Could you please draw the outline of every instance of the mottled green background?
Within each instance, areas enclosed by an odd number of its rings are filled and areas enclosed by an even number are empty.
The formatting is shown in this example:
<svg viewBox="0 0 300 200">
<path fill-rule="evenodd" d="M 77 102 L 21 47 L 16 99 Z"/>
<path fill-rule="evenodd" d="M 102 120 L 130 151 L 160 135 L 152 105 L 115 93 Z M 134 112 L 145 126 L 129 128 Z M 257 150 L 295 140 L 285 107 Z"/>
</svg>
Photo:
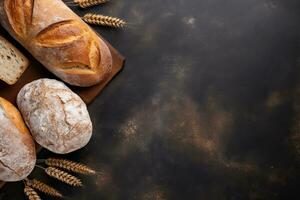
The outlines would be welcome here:
<svg viewBox="0 0 300 200">
<path fill-rule="evenodd" d="M 71 199 L 78 200 L 115 199 L 159 200 L 192 199 L 299 199 L 300 173 L 299 165 L 300 151 L 300 48 L 300 0 L 294 0 L 135 0 L 111 0 L 107 5 L 93 8 L 94 12 L 125 18 L 129 23 L 127 27 L 120 30 L 96 27 L 95 29 L 125 55 L 127 59 L 124 70 L 119 74 L 89 108 L 94 126 L 94 135 L 88 147 L 64 157 L 85 163 L 105 173 L 100 176 L 82 177 L 85 187 L 81 189 L 74 189 L 45 176 L 41 170 L 36 170 L 32 177 L 38 177 L 62 191 Z M 24 198 L 22 191 L 22 183 L 12 183 L 5 186 L 0 193 L 0 200 L 19 200 Z M 45 158 L 53 154 L 44 150 L 39 154 L 39 158 Z M 71 7 L 80 15 L 90 11 Z"/>
</svg>

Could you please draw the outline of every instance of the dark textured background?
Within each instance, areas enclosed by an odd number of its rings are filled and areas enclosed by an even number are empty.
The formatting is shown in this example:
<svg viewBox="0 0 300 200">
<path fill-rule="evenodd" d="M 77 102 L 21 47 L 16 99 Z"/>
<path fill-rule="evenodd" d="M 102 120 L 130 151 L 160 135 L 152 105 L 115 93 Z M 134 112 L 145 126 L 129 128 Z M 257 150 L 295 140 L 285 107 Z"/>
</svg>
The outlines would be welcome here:
<svg viewBox="0 0 300 200">
<path fill-rule="evenodd" d="M 104 28 L 96 28 L 101 34 L 126 56 L 127 61 L 124 69 L 89 108 L 94 125 L 94 135 L 88 147 L 64 157 L 85 163 L 104 172 L 104 176 L 82 177 L 85 187 L 81 189 L 74 189 L 45 176 L 43 172 L 37 169 L 33 175 L 55 186 L 70 198 L 75 200 L 118 199 L 159 200 L 172 199 L 299 199 L 300 171 L 299 165 L 300 153 L 300 53 L 299 49 L 300 35 L 300 0 L 154 0 L 148 1 L 134 0 L 111 0 L 109 4 L 91 9 L 96 12 L 125 18 L 129 23 L 127 28 L 120 30 Z M 11 200 L 24 199 L 22 191 L 22 183 L 9 183 L 0 191 L 0 199 Z M 38 158 L 45 158 L 52 155 L 45 150 L 39 154 Z M 74 8 L 77 13 L 81 15 L 88 11 Z"/>
</svg>

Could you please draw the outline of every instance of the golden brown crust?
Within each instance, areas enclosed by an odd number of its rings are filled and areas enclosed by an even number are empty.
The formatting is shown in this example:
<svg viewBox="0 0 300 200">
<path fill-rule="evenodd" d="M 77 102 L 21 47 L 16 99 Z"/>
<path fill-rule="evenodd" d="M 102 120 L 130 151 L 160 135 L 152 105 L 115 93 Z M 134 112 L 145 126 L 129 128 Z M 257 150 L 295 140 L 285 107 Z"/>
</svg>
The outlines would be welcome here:
<svg viewBox="0 0 300 200">
<path fill-rule="evenodd" d="M 21 134 L 25 134 L 30 135 L 30 134 L 27 128 L 24 123 L 20 113 L 19 112 L 11 103 L 4 99 L 0 97 L 0 103 L 4 109 L 6 113 L 9 118 L 13 123 L 17 127 Z"/>
<path fill-rule="evenodd" d="M 26 37 L 27 31 L 31 23 L 32 18 L 33 6 L 33 0 L 6 0 L 4 4 L 5 4 L 5 8 L 9 22 L 10 23 L 12 28 L 19 36 L 23 38 Z"/>
<path fill-rule="evenodd" d="M 52 47 L 59 47 L 66 46 L 73 43 L 74 42 L 81 39 L 84 35 L 86 31 L 81 28 L 80 27 L 77 21 L 73 20 L 67 20 L 63 21 L 52 24 L 38 33 L 35 39 L 35 41 L 38 45 L 51 48 Z"/>
<path fill-rule="evenodd" d="M 2 25 L 23 45 L 47 68 L 60 78 L 71 85 L 84 86 L 91 86 L 107 79 L 112 70 L 112 59 L 110 51 L 106 44 L 100 39 L 96 33 L 75 14 L 60 0 L 3 0 L 4 3 L 0 3 L 0 20 Z"/>
</svg>

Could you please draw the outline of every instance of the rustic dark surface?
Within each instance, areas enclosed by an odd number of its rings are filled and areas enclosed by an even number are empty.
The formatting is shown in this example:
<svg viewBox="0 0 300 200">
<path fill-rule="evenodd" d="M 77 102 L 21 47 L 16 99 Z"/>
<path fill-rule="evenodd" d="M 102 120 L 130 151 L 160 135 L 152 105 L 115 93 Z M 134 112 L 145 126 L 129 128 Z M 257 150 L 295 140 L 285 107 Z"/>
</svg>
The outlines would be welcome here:
<svg viewBox="0 0 300 200">
<path fill-rule="evenodd" d="M 300 151 L 300 76 L 299 72 L 300 58 L 299 46 L 300 38 L 300 0 L 191 0 L 139 1 L 112 0 L 107 5 L 93 9 L 95 12 L 122 17 L 131 23 L 123 30 L 95 28 L 127 58 L 125 69 L 113 81 L 89 108 L 94 125 L 94 135 L 88 147 L 64 157 L 85 163 L 105 173 L 101 176 L 82 177 L 85 187 L 81 189 L 73 189 L 45 176 L 42 171 L 38 169 L 32 174 L 53 185 L 73 200 L 116 199 L 158 199 L 299 199 L 300 171 L 299 165 Z M 1 190 L 0 199 L 11 200 L 24 199 L 22 192 L 22 183 L 9 183 Z M 39 159 L 53 155 L 45 150 L 38 155 Z M 86 10 L 74 9 L 81 16 Z"/>
</svg>

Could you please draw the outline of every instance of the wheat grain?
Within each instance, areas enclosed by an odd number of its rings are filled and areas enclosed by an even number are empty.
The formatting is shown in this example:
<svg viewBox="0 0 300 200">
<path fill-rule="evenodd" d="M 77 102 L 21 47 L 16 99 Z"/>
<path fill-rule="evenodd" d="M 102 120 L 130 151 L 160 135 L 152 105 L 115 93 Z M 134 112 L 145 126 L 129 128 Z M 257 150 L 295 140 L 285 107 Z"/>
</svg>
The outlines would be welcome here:
<svg viewBox="0 0 300 200">
<path fill-rule="evenodd" d="M 68 173 L 58 169 L 54 167 L 49 167 L 45 169 L 45 172 L 50 176 L 67 184 L 74 186 L 82 186 L 82 183 L 80 179 Z"/>
<path fill-rule="evenodd" d="M 114 17 L 101 15 L 98 14 L 88 13 L 81 18 L 86 22 L 90 24 L 106 26 L 117 28 L 123 27 L 126 23 L 124 20 Z"/>
<path fill-rule="evenodd" d="M 74 3 L 76 3 L 79 7 L 83 8 L 87 8 L 93 6 L 103 4 L 109 1 L 107 0 L 75 0 Z"/>
<path fill-rule="evenodd" d="M 63 159 L 51 158 L 49 158 L 45 160 L 45 164 L 52 167 L 56 167 L 68 170 L 69 171 L 73 172 L 87 175 L 91 175 L 96 174 L 95 170 L 94 170 L 87 166 L 80 163 L 77 163 L 69 160 Z"/>
<path fill-rule="evenodd" d="M 34 189 L 28 186 L 25 186 L 24 191 L 25 195 L 27 196 L 29 200 L 41 200 L 40 196 L 38 195 Z"/>
<path fill-rule="evenodd" d="M 26 179 L 28 180 L 24 180 L 26 181 L 26 185 L 27 185 L 39 191 L 49 195 L 51 196 L 58 197 L 63 197 L 63 195 L 58 191 L 54 188 L 40 181 L 35 179 L 30 180 Z"/>
</svg>

